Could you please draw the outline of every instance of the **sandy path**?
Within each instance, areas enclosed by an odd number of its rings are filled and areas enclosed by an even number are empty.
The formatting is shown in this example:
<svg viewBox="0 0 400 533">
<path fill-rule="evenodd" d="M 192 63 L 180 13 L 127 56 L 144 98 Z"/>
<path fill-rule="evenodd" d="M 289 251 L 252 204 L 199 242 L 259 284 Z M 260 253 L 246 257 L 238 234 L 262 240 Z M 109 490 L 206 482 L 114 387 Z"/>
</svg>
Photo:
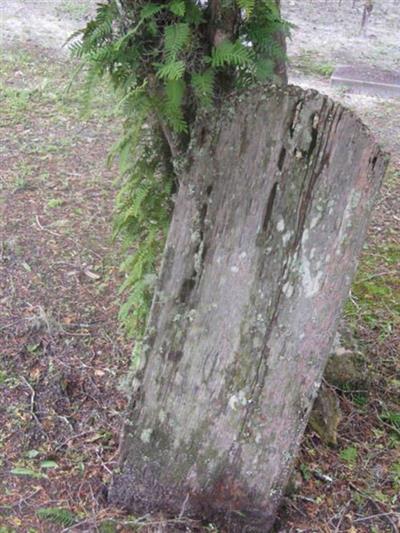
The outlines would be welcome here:
<svg viewBox="0 0 400 533">
<path fill-rule="evenodd" d="M 72 0 L 68 2 L 60 0 L 2 0 L 0 4 L 0 46 L 4 48 L 21 43 L 39 45 L 44 48 L 50 48 L 62 55 L 68 54 L 68 49 L 63 46 L 68 37 L 75 31 L 84 25 L 84 20 L 94 3 L 88 0 Z"/>
<path fill-rule="evenodd" d="M 361 23 L 363 11 L 364 0 L 282 0 L 282 8 L 284 17 L 295 25 L 292 34 L 292 38 L 288 43 L 289 56 L 309 54 L 313 57 L 325 62 L 330 62 L 334 64 L 349 63 L 366 63 L 384 68 L 400 69 L 400 5 L 399 0 L 375 0 L 372 12 L 365 30 L 361 32 Z"/>
</svg>

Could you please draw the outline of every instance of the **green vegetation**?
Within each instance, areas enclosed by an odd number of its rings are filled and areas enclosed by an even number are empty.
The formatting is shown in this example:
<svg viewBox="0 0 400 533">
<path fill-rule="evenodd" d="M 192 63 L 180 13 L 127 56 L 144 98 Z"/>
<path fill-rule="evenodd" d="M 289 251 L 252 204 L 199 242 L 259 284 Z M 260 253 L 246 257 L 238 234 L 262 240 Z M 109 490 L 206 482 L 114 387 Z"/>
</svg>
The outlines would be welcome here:
<svg viewBox="0 0 400 533">
<path fill-rule="evenodd" d="M 326 77 L 330 77 L 333 72 L 335 67 L 330 63 L 324 61 L 317 55 L 309 51 L 305 51 L 302 55 L 297 56 L 291 60 L 294 67 L 300 70 L 304 73 L 308 75 L 313 75 Z"/>
<path fill-rule="evenodd" d="M 135 2 L 124 8 L 114 0 L 98 5 L 96 16 L 81 33 L 81 39 L 70 44 L 73 55 L 84 60 L 87 67 L 86 98 L 88 102 L 100 78 L 105 76 L 109 78 L 119 101 L 118 106 L 125 118 L 124 136 L 111 152 L 119 159 L 121 179 L 117 205 L 115 233 L 122 236 L 127 256 L 122 267 L 127 276 L 122 289 L 128 296 L 121 309 L 121 317 L 131 333 L 138 335 L 143 331 L 171 212 L 173 193 L 184 169 L 185 156 L 189 143 L 192 126 L 202 113 L 216 104 L 216 99 L 235 88 L 242 88 L 273 78 L 276 64 L 284 59 L 285 55 L 276 38 L 278 32 L 288 34 L 289 25 L 281 19 L 275 0 L 229 0 L 216 13 L 207 5 L 191 0 L 173 0 L 164 4 L 143 1 Z"/>
<path fill-rule="evenodd" d="M 56 10 L 59 16 L 67 15 L 72 18 L 78 19 L 82 19 L 89 12 L 90 4 L 87 0 L 82 0 L 78 3 L 72 0 L 66 0 L 59 6 L 58 6 Z"/>
<path fill-rule="evenodd" d="M 76 516 L 67 509 L 51 507 L 47 508 L 37 509 L 37 515 L 40 519 L 48 521 L 59 526 L 65 527 L 71 527 L 76 521 Z"/>
<path fill-rule="evenodd" d="M 61 198 L 52 198 L 47 202 L 47 206 L 52 209 L 55 208 L 62 206 L 64 202 Z"/>
<path fill-rule="evenodd" d="M 377 330 L 382 339 L 391 334 L 396 326 L 398 327 L 400 322 L 400 282 L 398 268 L 400 261 L 400 247 L 395 243 L 375 243 L 365 247 L 356 277 L 353 284 L 351 296 L 345 308 L 345 316 L 354 328 L 361 320 L 370 330 Z"/>
<path fill-rule="evenodd" d="M 341 451 L 339 455 L 341 459 L 350 465 L 354 464 L 356 462 L 358 454 L 357 450 L 354 446 L 350 446 Z"/>
</svg>

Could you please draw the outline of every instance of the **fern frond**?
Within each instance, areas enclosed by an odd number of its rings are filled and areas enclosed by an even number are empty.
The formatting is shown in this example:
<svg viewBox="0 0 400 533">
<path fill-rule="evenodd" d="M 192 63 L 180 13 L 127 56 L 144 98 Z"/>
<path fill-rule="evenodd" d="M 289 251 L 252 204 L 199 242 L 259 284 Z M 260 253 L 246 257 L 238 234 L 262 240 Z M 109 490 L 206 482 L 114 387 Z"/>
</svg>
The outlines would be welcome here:
<svg viewBox="0 0 400 533">
<path fill-rule="evenodd" d="M 171 61 L 175 59 L 178 54 L 188 43 L 190 36 L 190 31 L 189 24 L 185 23 L 178 23 L 171 25 L 167 26 L 165 30 L 165 38 L 164 51 L 167 61 L 171 62 Z"/>
<path fill-rule="evenodd" d="M 171 215 L 171 190 L 175 177 L 165 140 L 161 135 L 155 120 L 161 120 L 170 127 L 179 141 L 186 142 L 185 136 L 194 121 L 197 110 L 203 106 L 211 106 L 217 93 L 220 89 L 215 82 L 216 75 L 225 72 L 236 88 L 251 86 L 257 80 L 264 80 L 272 75 L 276 62 L 284 56 L 284 52 L 276 41 L 276 33 L 289 34 L 289 25 L 282 20 L 275 0 L 236 0 L 235 9 L 241 13 L 238 22 L 238 38 L 235 42 L 225 41 L 210 49 L 210 36 L 206 29 L 210 14 L 207 3 L 199 0 L 157 0 L 123 1 L 125 15 L 122 19 L 116 0 L 104 0 L 98 5 L 95 17 L 79 32 L 70 38 L 70 53 L 84 61 L 87 73 L 83 94 L 86 110 L 101 77 L 108 77 L 117 95 L 117 112 L 124 117 L 124 134 L 111 150 L 109 159 L 118 158 L 120 168 L 114 221 L 114 235 L 120 239 L 126 258 L 122 266 L 125 278 L 121 289 L 126 300 L 121 309 L 120 315 L 130 333 L 137 335 L 143 330 L 152 297 L 153 287 Z M 221 12 L 235 4 L 234 0 L 221 2 Z"/>
<path fill-rule="evenodd" d="M 167 108 L 177 109 L 181 107 L 185 92 L 186 86 L 183 80 L 173 80 L 167 81 L 165 85 L 165 89 Z"/>
<path fill-rule="evenodd" d="M 198 27 L 200 24 L 204 22 L 204 16 L 202 11 L 198 4 L 194 2 L 187 2 L 186 4 L 186 8 L 185 17 L 188 23 L 194 26 L 194 27 Z"/>
<path fill-rule="evenodd" d="M 253 13 L 255 5 L 255 0 L 237 0 L 237 3 L 240 8 L 244 13 L 245 14 L 245 18 L 250 18 Z"/>
<path fill-rule="evenodd" d="M 177 16 L 182 18 L 185 14 L 186 10 L 186 6 L 184 1 L 182 0 L 173 0 L 168 4 L 168 9 Z"/>
<path fill-rule="evenodd" d="M 83 89 L 82 100 L 83 112 L 87 114 L 90 110 L 92 99 L 92 93 L 101 76 L 101 73 L 98 65 L 95 64 L 90 66 L 86 73 L 86 77 Z"/>
<path fill-rule="evenodd" d="M 145 20 L 151 18 L 156 14 L 160 12 L 163 8 L 163 6 L 159 4 L 150 3 L 146 3 L 142 8 L 140 14 L 140 20 L 144 21 Z"/>
<path fill-rule="evenodd" d="M 36 511 L 37 516 L 41 519 L 49 521 L 59 526 L 67 527 L 71 527 L 76 521 L 76 517 L 72 512 L 67 509 L 51 507 L 47 508 L 43 508 Z"/>
<path fill-rule="evenodd" d="M 161 79 L 168 80 L 178 80 L 182 78 L 185 71 L 185 63 L 181 59 L 176 61 L 172 61 L 168 63 L 160 65 L 157 71 L 157 77 Z"/>
<path fill-rule="evenodd" d="M 207 106 L 211 104 L 214 93 L 215 72 L 211 69 L 209 69 L 201 73 L 196 73 L 192 74 L 191 83 L 196 97 L 202 105 Z"/>
<path fill-rule="evenodd" d="M 170 126 L 174 132 L 178 133 L 186 133 L 188 130 L 188 126 L 181 109 L 167 109 L 166 116 L 167 121 Z"/>
<path fill-rule="evenodd" d="M 266 58 L 261 58 L 256 60 L 254 64 L 255 74 L 256 79 L 260 81 L 265 81 L 272 78 L 274 71 L 274 63 L 272 59 Z"/>
<path fill-rule="evenodd" d="M 243 66 L 251 63 L 252 56 L 251 49 L 238 42 L 233 43 L 229 41 L 224 41 L 212 49 L 211 58 L 211 67 L 218 68 L 225 66 Z"/>
</svg>

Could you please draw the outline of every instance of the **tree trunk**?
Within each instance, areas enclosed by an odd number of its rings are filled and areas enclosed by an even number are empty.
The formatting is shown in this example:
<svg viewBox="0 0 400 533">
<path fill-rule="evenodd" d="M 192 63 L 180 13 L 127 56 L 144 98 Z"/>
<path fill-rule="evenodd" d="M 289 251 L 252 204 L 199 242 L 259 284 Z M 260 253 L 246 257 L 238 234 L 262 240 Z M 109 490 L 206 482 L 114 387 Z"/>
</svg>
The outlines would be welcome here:
<svg viewBox="0 0 400 533">
<path fill-rule="evenodd" d="M 287 50 L 286 41 L 286 37 L 283 32 L 279 32 L 273 36 L 280 47 L 281 53 L 281 58 L 275 60 L 275 64 L 274 73 L 277 79 L 281 84 L 286 85 L 288 84 L 287 62 L 286 58 Z M 281 14 L 281 0 L 275 0 L 276 6 Z"/>
<path fill-rule="evenodd" d="M 115 474 L 110 491 L 111 501 L 139 514 L 161 510 L 174 515 L 195 516 L 225 524 L 229 531 L 268 531 L 272 525 L 280 499 L 289 476 L 324 369 L 343 303 L 347 295 L 366 231 L 367 220 L 383 176 L 387 159 L 371 138 L 367 129 L 350 111 L 318 93 L 294 87 L 281 88 L 257 88 L 226 103 L 209 123 L 198 127 L 192 149 L 192 164 L 180 187 L 139 366 L 132 382 L 132 397 L 120 448 L 120 472 Z"/>
</svg>

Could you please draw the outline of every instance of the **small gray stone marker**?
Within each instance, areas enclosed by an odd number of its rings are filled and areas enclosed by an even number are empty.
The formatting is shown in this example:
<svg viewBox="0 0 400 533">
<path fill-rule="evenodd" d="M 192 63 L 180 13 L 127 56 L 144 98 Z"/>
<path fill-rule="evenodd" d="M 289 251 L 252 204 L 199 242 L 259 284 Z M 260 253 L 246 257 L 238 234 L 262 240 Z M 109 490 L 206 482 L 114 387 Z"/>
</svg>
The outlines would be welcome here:
<svg viewBox="0 0 400 533">
<path fill-rule="evenodd" d="M 344 65 L 336 68 L 331 77 L 331 85 L 336 86 L 341 86 L 348 89 L 353 93 L 360 93 L 374 96 L 393 97 L 400 97 L 400 72 L 385 70 L 370 66 L 364 65 Z"/>
</svg>

